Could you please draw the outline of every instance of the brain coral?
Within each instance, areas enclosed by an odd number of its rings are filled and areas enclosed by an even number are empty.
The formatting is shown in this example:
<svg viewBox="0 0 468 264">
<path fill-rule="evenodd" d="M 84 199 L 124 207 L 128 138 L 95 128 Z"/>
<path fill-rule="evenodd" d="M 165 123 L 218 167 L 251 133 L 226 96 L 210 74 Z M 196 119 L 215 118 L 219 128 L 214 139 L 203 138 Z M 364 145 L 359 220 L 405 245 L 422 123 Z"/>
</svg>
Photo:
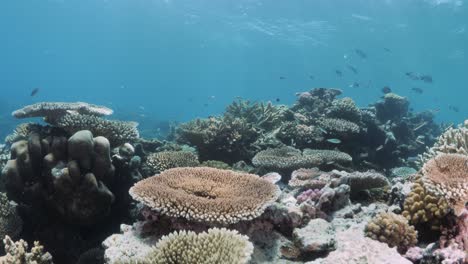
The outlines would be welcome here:
<svg viewBox="0 0 468 264">
<path fill-rule="evenodd" d="M 263 213 L 264 209 L 278 198 L 279 190 L 277 186 L 255 175 L 206 167 L 198 167 L 190 168 L 186 167 L 166 170 L 159 175 L 145 179 L 135 184 L 129 191 L 133 198 L 152 208 L 172 217 L 183 217 L 187 219 L 202 222 L 211 222 L 223 224 L 231 224 L 243 220 L 250 220 L 259 216 Z"/>
<path fill-rule="evenodd" d="M 409 221 L 411 225 L 428 223 L 434 229 L 439 229 L 440 221 L 448 212 L 449 207 L 444 197 L 437 194 L 427 188 L 422 179 L 418 176 L 410 192 L 406 198 L 404 204 L 404 210 L 402 213 Z"/>
<path fill-rule="evenodd" d="M 452 154 L 441 154 L 436 157 L 428 161 L 423 167 L 422 172 L 429 186 L 434 187 L 439 194 L 445 196 L 450 205 L 455 211 L 457 215 L 465 208 L 465 205 L 468 201 L 468 155 Z"/>
<path fill-rule="evenodd" d="M 153 173 L 159 173 L 165 170 L 178 167 L 194 167 L 199 165 L 198 157 L 194 153 L 186 151 L 161 151 L 163 152 L 154 153 L 148 156 L 146 163 L 151 169 Z"/>
<path fill-rule="evenodd" d="M 307 168 L 314 167 L 321 164 L 323 162 L 322 159 L 316 156 L 303 156 L 300 150 L 290 147 L 281 147 L 279 148 L 274 148 L 261 151 L 256 154 L 252 160 L 252 163 L 256 166 L 274 170 L 293 170 L 301 168 Z"/>
<path fill-rule="evenodd" d="M 15 237 L 21 232 L 22 228 L 22 220 L 18 215 L 15 209 L 9 202 L 7 197 L 4 193 L 0 193 L 0 237 L 4 237 L 7 235 Z"/>
<path fill-rule="evenodd" d="M 365 230 L 366 235 L 371 238 L 378 241 L 386 243 L 391 247 L 398 247 L 402 251 L 406 251 L 410 247 L 416 245 L 417 241 L 417 232 L 414 227 L 408 224 L 408 220 L 404 217 L 390 212 L 391 213 L 382 213 L 378 215 L 374 218 L 366 225 Z"/>
<path fill-rule="evenodd" d="M 163 237 L 156 245 L 143 263 L 160 264 L 190 264 L 194 263 L 201 264 L 223 264 L 227 263 L 234 264 L 243 264 L 248 263 L 253 252 L 253 246 L 246 236 L 240 235 L 237 231 L 224 229 L 213 228 L 205 232 L 197 234 L 191 231 L 185 231 L 175 232 Z"/>
</svg>

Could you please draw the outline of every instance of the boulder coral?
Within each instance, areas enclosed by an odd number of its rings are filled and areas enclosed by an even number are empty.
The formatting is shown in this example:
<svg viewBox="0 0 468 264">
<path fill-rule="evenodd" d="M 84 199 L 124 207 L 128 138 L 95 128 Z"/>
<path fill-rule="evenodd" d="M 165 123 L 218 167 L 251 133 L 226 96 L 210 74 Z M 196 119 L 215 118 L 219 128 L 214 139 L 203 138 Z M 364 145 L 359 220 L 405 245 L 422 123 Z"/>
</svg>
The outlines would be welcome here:
<svg viewBox="0 0 468 264">
<path fill-rule="evenodd" d="M 179 217 L 198 222 L 210 222 L 222 224 L 232 224 L 244 220 L 251 220 L 261 215 L 267 207 L 275 201 L 279 194 L 279 188 L 268 181 L 252 174 L 243 173 L 206 167 L 192 167 L 168 169 L 159 175 L 145 179 L 135 184 L 129 191 L 133 198 L 151 208 L 171 217 Z"/>
</svg>

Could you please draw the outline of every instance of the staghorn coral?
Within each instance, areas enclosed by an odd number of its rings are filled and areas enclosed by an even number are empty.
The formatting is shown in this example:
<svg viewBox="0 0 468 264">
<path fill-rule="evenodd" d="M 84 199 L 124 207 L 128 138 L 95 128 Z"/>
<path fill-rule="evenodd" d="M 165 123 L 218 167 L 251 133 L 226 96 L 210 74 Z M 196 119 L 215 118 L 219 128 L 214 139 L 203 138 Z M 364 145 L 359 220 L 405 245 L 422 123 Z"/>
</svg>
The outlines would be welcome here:
<svg viewBox="0 0 468 264">
<path fill-rule="evenodd" d="M 449 206 L 444 197 L 437 194 L 427 188 L 422 179 L 419 176 L 415 181 L 411 189 L 411 191 L 407 196 L 404 203 L 402 215 L 408 219 L 410 224 L 414 225 L 421 224 L 429 224 L 432 229 L 439 229 L 441 219 L 448 213 Z"/>
<path fill-rule="evenodd" d="M 410 247 L 416 245 L 417 241 L 417 231 L 415 231 L 414 227 L 408 224 L 408 220 L 404 217 L 400 215 L 395 214 L 391 212 L 385 212 L 379 214 L 368 223 L 365 228 L 365 232 L 366 236 L 378 241 L 386 243 L 391 247 L 397 247 L 400 252 L 404 252 Z"/>
<path fill-rule="evenodd" d="M 331 118 L 335 118 L 347 120 L 355 123 L 359 123 L 361 120 L 361 113 L 359 109 L 351 98 L 347 97 L 344 98 L 335 100 L 334 100 L 329 108 L 327 112 L 327 116 Z"/>
<path fill-rule="evenodd" d="M 293 170 L 301 168 L 307 168 L 314 167 L 323 163 L 322 159 L 316 156 L 306 156 L 302 155 L 301 151 L 291 147 L 279 147 L 281 148 L 276 148 L 264 150 L 257 153 L 252 160 L 253 165 L 258 167 L 262 167 L 266 169 L 275 170 Z"/>
<path fill-rule="evenodd" d="M 73 134 L 81 130 L 90 130 L 94 135 L 106 137 L 111 142 L 112 146 L 117 146 L 129 142 L 133 142 L 139 137 L 139 133 L 137 129 L 138 123 L 113 120 L 108 120 L 98 117 L 100 116 L 86 115 L 67 114 L 53 120 L 46 120 L 46 122 L 63 129 L 69 133 Z"/>
<path fill-rule="evenodd" d="M 420 165 L 424 164 L 424 163 L 442 153 L 451 154 L 457 154 L 468 155 L 468 120 L 467 120 L 457 128 L 449 128 L 439 137 L 437 141 L 432 148 L 428 149 L 424 154 L 420 155 Z"/>
<path fill-rule="evenodd" d="M 330 135 L 337 136 L 348 137 L 359 133 L 360 129 L 359 125 L 353 122 L 342 119 L 332 118 L 324 118 L 318 121 L 318 125 L 323 129 Z"/>
<path fill-rule="evenodd" d="M 284 117 L 287 107 L 285 106 L 276 106 L 269 102 L 265 103 L 261 102 L 257 102 L 253 103 L 248 100 L 238 99 L 227 106 L 224 114 L 224 118 L 230 119 L 234 119 L 239 118 L 244 119 L 248 123 L 254 124 L 256 126 L 263 129 L 270 130 L 274 128 L 279 126 Z"/>
<path fill-rule="evenodd" d="M 195 167 L 199 165 L 198 157 L 194 153 L 186 151 L 161 151 L 163 152 L 154 153 L 148 156 L 146 163 L 151 170 L 152 174 L 157 174 L 162 172 L 165 170 L 178 167 Z"/>
<path fill-rule="evenodd" d="M 313 149 L 312 149 L 306 149 L 302 152 L 304 156 L 313 156 L 317 157 L 322 160 L 322 164 L 328 165 L 335 164 L 348 164 L 352 162 L 352 158 L 349 154 L 336 150 Z"/>
<path fill-rule="evenodd" d="M 23 222 L 17 213 L 16 208 L 11 205 L 7 197 L 4 193 L 0 193 L 0 237 L 4 237 L 7 235 L 13 237 L 18 236 L 22 230 L 22 226 Z"/>
<path fill-rule="evenodd" d="M 440 195 L 445 196 L 450 206 L 454 209 L 456 214 L 459 214 L 465 207 L 465 205 L 468 201 L 468 155 L 452 154 L 441 154 L 425 163 L 422 169 L 424 179 L 429 186 L 434 188 Z"/>
<path fill-rule="evenodd" d="M 83 102 L 75 102 L 71 103 L 67 102 L 41 102 L 35 104 L 26 106 L 13 112 L 12 115 L 17 118 L 44 117 L 45 119 L 52 120 L 62 116 L 66 114 L 72 113 L 77 114 L 99 116 L 105 116 L 113 114 L 113 110 L 103 106 L 96 105 L 90 104 Z"/>
<path fill-rule="evenodd" d="M 277 199 L 280 190 L 275 185 L 255 175 L 206 167 L 196 167 L 192 168 L 177 168 L 166 170 L 159 175 L 142 180 L 134 185 L 129 192 L 134 199 L 162 213 L 172 217 L 183 217 L 189 220 L 201 222 L 213 222 L 223 224 L 231 224 L 243 220 L 250 220 L 257 217 L 263 213 L 264 209 Z"/>
<path fill-rule="evenodd" d="M 23 240 L 16 242 L 12 241 L 10 237 L 6 236 L 3 241 L 5 245 L 5 249 L 6 255 L 0 258 L 0 263 L 3 264 L 53 264 L 52 257 L 48 252 L 44 252 L 44 248 L 38 242 L 34 242 L 34 247 L 31 248 L 30 252 L 28 252 L 28 244 Z"/>
<path fill-rule="evenodd" d="M 253 252 L 253 245 L 248 239 L 248 237 L 240 234 L 236 231 L 232 230 L 214 228 L 198 234 L 191 231 L 183 231 L 175 232 L 161 238 L 152 250 L 141 263 L 162 264 L 189 264 L 193 263 L 202 264 L 222 264 L 226 263 L 239 264 L 246 264 L 250 259 Z"/>
</svg>

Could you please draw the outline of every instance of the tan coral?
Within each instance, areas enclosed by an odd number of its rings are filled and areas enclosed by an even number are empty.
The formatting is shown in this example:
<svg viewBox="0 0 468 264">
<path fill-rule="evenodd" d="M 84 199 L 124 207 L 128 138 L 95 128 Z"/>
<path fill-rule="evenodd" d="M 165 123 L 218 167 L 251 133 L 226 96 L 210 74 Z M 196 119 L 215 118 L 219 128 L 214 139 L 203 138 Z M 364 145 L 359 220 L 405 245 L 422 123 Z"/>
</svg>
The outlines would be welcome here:
<svg viewBox="0 0 468 264">
<path fill-rule="evenodd" d="M 426 181 L 429 186 L 434 187 L 437 192 L 446 197 L 449 203 L 457 215 L 465 208 L 465 205 L 468 201 L 468 155 L 452 154 L 441 154 L 436 157 L 428 161 L 423 167 L 422 172 Z"/>
<path fill-rule="evenodd" d="M 404 210 L 402 213 L 409 221 L 412 225 L 429 223 L 432 229 L 439 229 L 440 225 L 440 220 L 449 212 L 449 206 L 444 197 L 439 195 L 427 187 L 426 186 L 420 176 L 415 181 L 410 192 L 406 198 L 404 204 Z"/>
<path fill-rule="evenodd" d="M 323 161 L 320 157 L 316 156 L 309 155 L 302 155 L 301 151 L 292 147 L 286 146 L 288 147 L 272 148 L 261 151 L 256 154 L 252 160 L 253 165 L 259 167 L 263 167 L 267 169 L 276 170 L 293 170 L 301 168 L 309 168 L 317 166 L 323 163 Z"/>
<path fill-rule="evenodd" d="M 251 220 L 261 215 L 267 206 L 271 205 L 277 198 L 279 194 L 279 188 L 265 179 L 262 179 L 256 175 L 205 167 L 196 167 L 192 168 L 176 168 L 167 170 L 158 175 L 142 180 L 134 185 L 129 192 L 134 199 L 162 213 L 172 217 L 182 217 L 190 220 L 202 222 L 211 222 L 223 224 L 231 224 L 243 220 Z"/>
<path fill-rule="evenodd" d="M 28 243 L 22 240 L 15 242 L 7 235 L 3 241 L 5 248 L 6 255 L 0 258 L 0 264 L 53 264 L 52 257 L 48 252 L 44 252 L 44 247 L 39 244 L 39 242 L 34 242 L 34 247 L 31 248 L 30 252 L 28 252 Z"/>
<path fill-rule="evenodd" d="M 417 241 L 417 232 L 414 227 L 409 225 L 408 221 L 405 217 L 390 212 L 388 213 L 382 213 L 378 215 L 374 218 L 366 225 L 365 230 L 366 236 L 378 241 L 386 243 L 391 247 L 397 247 L 402 251 L 406 251 L 410 247 L 416 245 Z"/>
<path fill-rule="evenodd" d="M 186 151 L 161 151 L 163 152 L 154 153 L 148 156 L 146 163 L 151 169 L 153 174 L 159 173 L 168 169 L 179 167 L 194 167 L 199 165 L 198 157 L 194 153 Z"/>
<path fill-rule="evenodd" d="M 26 106 L 13 112 L 12 115 L 17 118 L 41 117 L 54 118 L 59 117 L 72 112 L 79 114 L 91 115 L 100 116 L 105 116 L 110 115 L 114 112 L 112 109 L 102 106 L 81 102 L 42 102 Z"/>
<path fill-rule="evenodd" d="M 161 239 L 153 249 L 141 263 L 162 264 L 189 264 L 193 263 L 202 264 L 223 264 L 227 263 L 234 264 L 243 264 L 248 263 L 253 252 L 253 245 L 248 239 L 248 237 L 240 234 L 236 231 L 232 230 L 213 228 L 205 232 L 197 234 L 192 231 L 185 231 L 175 232 L 161 238 Z"/>
</svg>

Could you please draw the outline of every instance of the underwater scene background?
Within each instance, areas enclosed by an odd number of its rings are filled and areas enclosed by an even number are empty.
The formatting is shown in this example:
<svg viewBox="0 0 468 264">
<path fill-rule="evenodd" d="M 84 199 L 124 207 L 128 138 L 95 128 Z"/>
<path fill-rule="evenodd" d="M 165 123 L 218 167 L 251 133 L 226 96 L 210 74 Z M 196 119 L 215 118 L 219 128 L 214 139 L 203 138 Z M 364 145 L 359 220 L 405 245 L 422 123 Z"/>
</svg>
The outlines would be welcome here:
<svg viewBox="0 0 468 264">
<path fill-rule="evenodd" d="M 213 264 L 236 263 L 419 263 L 468 263 L 468 54 L 468 3 L 463 0 L 352 0 L 234 1 L 178 0 L 6 0 L 0 3 L 0 236 L 0 263 L 200 263 Z"/>
</svg>

